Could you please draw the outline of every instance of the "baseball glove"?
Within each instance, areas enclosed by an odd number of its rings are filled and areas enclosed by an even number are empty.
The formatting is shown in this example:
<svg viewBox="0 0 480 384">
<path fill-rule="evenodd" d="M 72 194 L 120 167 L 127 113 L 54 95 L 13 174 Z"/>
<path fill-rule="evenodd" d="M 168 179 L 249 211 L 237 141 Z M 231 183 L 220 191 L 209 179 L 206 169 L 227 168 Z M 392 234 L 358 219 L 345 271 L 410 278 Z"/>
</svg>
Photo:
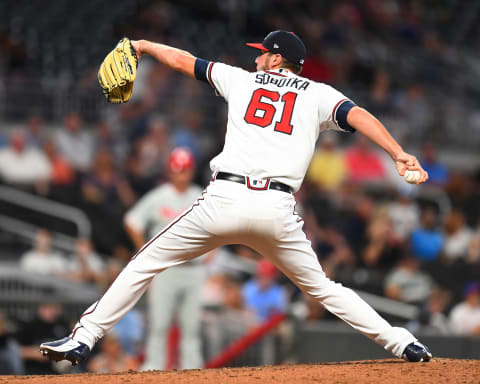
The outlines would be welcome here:
<svg viewBox="0 0 480 384">
<path fill-rule="evenodd" d="M 128 101 L 132 95 L 134 82 L 136 78 L 136 72 L 138 64 L 138 60 L 134 49 L 129 39 L 124 36 L 119 42 L 115 48 L 108 54 L 100 66 L 98 73 L 98 78 L 102 91 L 106 98 L 111 103 L 124 103 Z"/>
</svg>

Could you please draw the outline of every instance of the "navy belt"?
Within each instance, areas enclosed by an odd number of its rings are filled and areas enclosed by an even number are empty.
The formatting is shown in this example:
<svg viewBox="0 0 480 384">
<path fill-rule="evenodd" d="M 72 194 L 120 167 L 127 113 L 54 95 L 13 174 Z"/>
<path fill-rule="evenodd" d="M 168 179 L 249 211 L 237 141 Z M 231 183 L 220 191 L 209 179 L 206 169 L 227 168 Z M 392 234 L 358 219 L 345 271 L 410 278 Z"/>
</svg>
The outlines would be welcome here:
<svg viewBox="0 0 480 384">
<path fill-rule="evenodd" d="M 249 176 L 245 176 L 224 172 L 218 172 L 216 176 L 215 175 L 215 180 L 224 180 L 238 183 L 246 185 L 248 189 L 257 190 L 276 190 L 288 193 L 294 193 L 291 187 L 285 184 L 278 182 L 269 180 L 271 178 L 264 179 L 264 185 L 256 185 L 257 180 L 252 181 Z"/>
</svg>

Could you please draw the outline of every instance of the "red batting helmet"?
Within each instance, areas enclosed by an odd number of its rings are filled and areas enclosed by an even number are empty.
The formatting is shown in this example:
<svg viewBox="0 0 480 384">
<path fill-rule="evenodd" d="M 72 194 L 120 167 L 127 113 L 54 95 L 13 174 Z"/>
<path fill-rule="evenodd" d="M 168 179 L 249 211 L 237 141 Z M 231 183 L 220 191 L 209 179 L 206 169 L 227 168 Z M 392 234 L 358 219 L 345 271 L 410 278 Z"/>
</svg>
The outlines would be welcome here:
<svg viewBox="0 0 480 384">
<path fill-rule="evenodd" d="M 177 147 L 170 153 L 168 161 L 168 167 L 170 171 L 175 172 L 180 172 L 193 169 L 195 166 L 195 161 L 193 153 L 187 148 L 183 147 Z"/>
</svg>

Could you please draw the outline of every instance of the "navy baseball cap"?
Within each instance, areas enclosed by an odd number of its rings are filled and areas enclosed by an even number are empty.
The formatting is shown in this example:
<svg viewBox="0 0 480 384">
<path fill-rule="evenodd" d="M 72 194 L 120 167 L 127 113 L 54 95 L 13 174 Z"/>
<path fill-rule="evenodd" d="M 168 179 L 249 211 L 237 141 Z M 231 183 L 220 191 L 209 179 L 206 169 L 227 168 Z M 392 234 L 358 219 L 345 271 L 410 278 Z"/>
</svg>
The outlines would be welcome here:
<svg viewBox="0 0 480 384">
<path fill-rule="evenodd" d="M 298 36 L 292 32 L 281 30 L 275 30 L 277 31 L 270 32 L 264 39 L 262 43 L 246 43 L 246 45 L 263 51 L 281 55 L 291 62 L 298 65 L 303 65 L 306 55 L 306 49 L 304 44 Z"/>
</svg>

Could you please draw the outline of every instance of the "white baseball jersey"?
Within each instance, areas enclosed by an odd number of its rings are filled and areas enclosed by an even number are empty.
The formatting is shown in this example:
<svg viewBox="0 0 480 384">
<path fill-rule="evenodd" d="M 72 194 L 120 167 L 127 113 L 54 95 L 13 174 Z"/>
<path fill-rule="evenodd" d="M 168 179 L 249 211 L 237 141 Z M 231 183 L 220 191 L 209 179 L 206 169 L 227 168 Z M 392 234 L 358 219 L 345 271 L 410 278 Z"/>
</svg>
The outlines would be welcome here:
<svg viewBox="0 0 480 384">
<path fill-rule="evenodd" d="M 146 234 L 149 239 L 159 232 L 173 220 L 187 209 L 198 197 L 202 192 L 201 188 L 195 185 L 191 185 L 186 191 L 179 193 L 171 183 L 165 183 L 149 192 L 144 196 L 126 213 L 125 220 L 136 229 Z"/>
<path fill-rule="evenodd" d="M 229 104 L 227 130 L 223 151 L 210 162 L 212 172 L 219 171 L 251 176 L 259 179 L 270 178 L 288 185 L 297 191 L 300 187 L 315 149 L 315 144 L 320 132 L 329 129 L 353 131 L 347 124 L 339 125 L 337 113 L 342 104 L 349 109 L 354 105 L 342 93 L 325 84 L 315 82 L 284 69 L 271 70 L 252 73 L 239 68 L 220 63 L 205 62 L 203 75 L 199 70 L 195 73 L 199 79 L 206 78 L 219 95 L 223 96 Z"/>
</svg>

